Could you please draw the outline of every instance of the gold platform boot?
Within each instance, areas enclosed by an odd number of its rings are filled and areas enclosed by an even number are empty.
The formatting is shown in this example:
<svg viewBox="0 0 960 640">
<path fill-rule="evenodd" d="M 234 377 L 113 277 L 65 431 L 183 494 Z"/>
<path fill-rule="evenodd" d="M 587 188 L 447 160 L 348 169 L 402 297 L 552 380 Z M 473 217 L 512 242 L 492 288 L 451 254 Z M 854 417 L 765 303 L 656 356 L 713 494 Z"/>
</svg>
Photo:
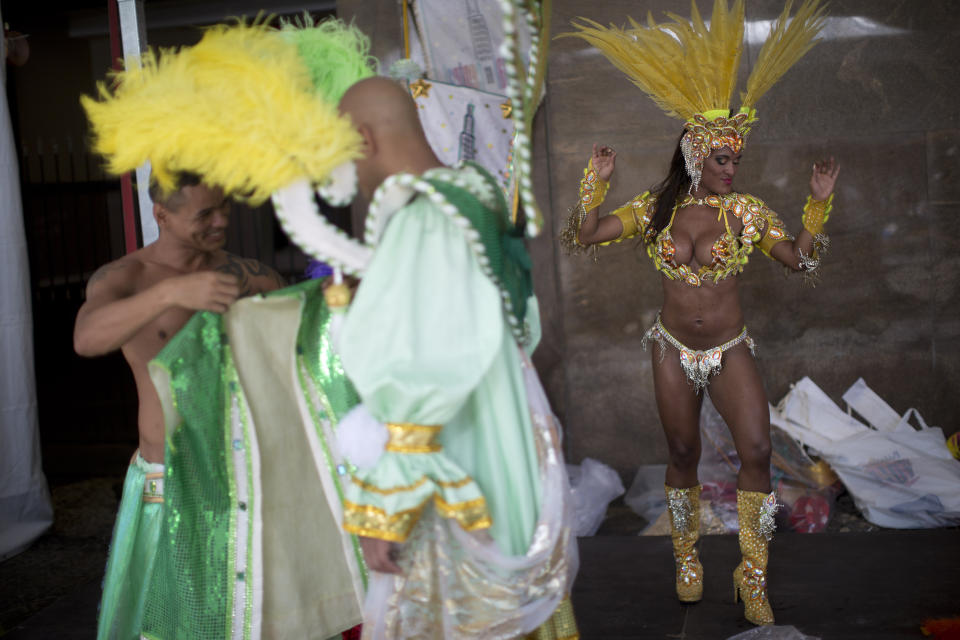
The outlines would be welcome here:
<svg viewBox="0 0 960 640">
<path fill-rule="evenodd" d="M 665 485 L 667 503 L 671 524 L 671 535 L 676 566 L 676 590 L 680 602 L 697 602 L 702 599 L 703 585 L 703 572 L 696 547 L 699 538 L 701 485 L 683 489 L 678 489 Z"/>
<path fill-rule="evenodd" d="M 767 595 L 767 582 L 766 571 L 768 560 L 768 546 L 775 528 L 773 516 L 778 508 L 775 493 L 745 491 L 737 489 L 737 505 L 739 524 L 739 544 L 743 560 L 733 573 L 735 602 L 738 596 L 744 603 L 744 612 L 746 619 L 757 625 L 768 625 L 774 623 L 774 617 Z"/>
</svg>

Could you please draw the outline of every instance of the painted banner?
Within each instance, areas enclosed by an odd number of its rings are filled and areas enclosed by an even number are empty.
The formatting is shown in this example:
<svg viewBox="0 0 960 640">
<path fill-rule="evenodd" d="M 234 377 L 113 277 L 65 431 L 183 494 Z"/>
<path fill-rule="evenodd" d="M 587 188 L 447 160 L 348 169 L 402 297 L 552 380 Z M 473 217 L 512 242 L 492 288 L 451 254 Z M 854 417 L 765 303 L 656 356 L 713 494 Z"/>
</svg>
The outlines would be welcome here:
<svg viewBox="0 0 960 640">
<path fill-rule="evenodd" d="M 416 0 L 413 6 L 422 43 L 428 78 L 450 84 L 478 89 L 507 96 L 507 61 L 502 57 L 501 46 L 504 40 L 503 14 L 499 0 Z M 530 44 L 530 36 L 521 30 L 519 43 L 522 51 L 528 51 Z"/>
</svg>

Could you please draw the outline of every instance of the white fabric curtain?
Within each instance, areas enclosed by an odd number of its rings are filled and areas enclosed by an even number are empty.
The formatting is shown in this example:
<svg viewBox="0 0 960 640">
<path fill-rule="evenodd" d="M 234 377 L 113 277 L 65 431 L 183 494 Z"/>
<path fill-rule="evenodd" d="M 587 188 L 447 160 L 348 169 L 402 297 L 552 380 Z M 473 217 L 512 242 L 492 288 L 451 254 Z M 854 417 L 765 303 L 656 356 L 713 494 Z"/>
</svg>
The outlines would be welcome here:
<svg viewBox="0 0 960 640">
<path fill-rule="evenodd" d="M 53 516 L 48 488 L 41 466 L 34 370 L 30 285 L 17 162 L 6 94 L 5 51 L 0 42 L 0 184 L 0 561 L 23 550 L 52 524 Z"/>
</svg>

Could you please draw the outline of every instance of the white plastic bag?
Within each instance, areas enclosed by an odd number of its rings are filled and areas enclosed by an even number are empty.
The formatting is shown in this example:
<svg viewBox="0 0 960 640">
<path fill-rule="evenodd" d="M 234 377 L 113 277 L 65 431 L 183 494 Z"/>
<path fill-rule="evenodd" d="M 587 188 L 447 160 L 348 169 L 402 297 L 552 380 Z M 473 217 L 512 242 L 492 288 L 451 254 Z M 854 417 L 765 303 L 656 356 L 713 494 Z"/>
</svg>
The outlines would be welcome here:
<svg viewBox="0 0 960 640">
<path fill-rule="evenodd" d="M 580 465 L 567 465 L 568 476 L 570 480 L 572 501 L 574 512 L 574 529 L 578 537 L 593 536 L 601 526 L 609 503 L 625 492 L 622 481 L 616 471 L 610 467 L 592 458 L 585 458 Z"/>
<path fill-rule="evenodd" d="M 781 507 L 777 514 L 777 529 L 809 533 L 823 532 L 828 525 L 838 490 L 832 486 L 837 477 L 826 478 L 800 445 L 788 434 L 774 426 L 771 430 L 771 485 Z M 698 473 L 702 485 L 701 504 L 702 509 L 701 524 L 705 533 L 736 533 L 739 528 L 737 509 L 737 485 L 740 462 L 731 432 L 707 395 L 704 399 L 700 419 L 701 446 L 702 450 Z"/>
<path fill-rule="evenodd" d="M 649 523 L 655 522 L 666 510 L 666 497 L 664 489 L 664 481 L 667 464 L 655 464 L 653 465 L 641 465 L 624 499 L 625 504 Z"/>
<path fill-rule="evenodd" d="M 730 637 L 726 640 L 820 640 L 818 637 L 810 636 L 803 634 L 792 625 L 786 626 L 780 626 L 771 625 L 757 627 Z"/>
<path fill-rule="evenodd" d="M 878 424 L 864 425 L 842 411 L 806 377 L 792 389 L 771 414 L 771 421 L 786 430 L 820 454 L 838 474 L 867 520 L 880 526 L 896 528 L 927 528 L 960 524 L 960 462 L 951 457 L 940 427 L 928 427 L 915 409 L 909 409 L 891 429 L 893 410 L 859 379 L 844 396 L 852 409 L 869 420 L 877 420 Z M 914 417 L 920 426 L 916 430 L 909 422 Z"/>
<path fill-rule="evenodd" d="M 837 490 L 830 486 L 836 477 L 823 484 L 813 472 L 816 466 L 795 441 L 778 429 L 771 432 L 772 447 L 771 480 L 782 506 L 778 514 L 778 526 L 809 533 L 825 530 L 829 520 Z M 740 463 L 730 431 L 707 395 L 704 399 L 700 419 L 700 429 L 702 453 L 698 469 L 702 490 L 700 501 L 700 527 L 703 534 L 735 533 L 738 529 L 737 505 L 737 476 Z M 666 465 L 642 465 L 639 470 L 623 502 L 649 522 L 642 535 L 664 535 L 670 533 L 670 523 L 666 511 L 664 484 Z"/>
</svg>

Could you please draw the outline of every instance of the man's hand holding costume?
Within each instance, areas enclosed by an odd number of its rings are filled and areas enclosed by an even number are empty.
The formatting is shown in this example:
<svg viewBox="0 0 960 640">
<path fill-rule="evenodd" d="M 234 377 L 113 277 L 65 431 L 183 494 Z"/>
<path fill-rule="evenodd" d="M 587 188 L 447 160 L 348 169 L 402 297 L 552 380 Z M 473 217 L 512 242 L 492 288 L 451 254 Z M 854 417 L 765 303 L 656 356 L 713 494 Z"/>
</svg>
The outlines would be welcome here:
<svg viewBox="0 0 960 640">
<path fill-rule="evenodd" d="M 224 313 L 239 298 L 240 290 L 238 279 L 234 275 L 213 271 L 204 271 L 165 280 L 161 285 L 168 290 L 171 301 L 176 305 L 187 309 L 212 311 L 218 313 Z"/>
</svg>

